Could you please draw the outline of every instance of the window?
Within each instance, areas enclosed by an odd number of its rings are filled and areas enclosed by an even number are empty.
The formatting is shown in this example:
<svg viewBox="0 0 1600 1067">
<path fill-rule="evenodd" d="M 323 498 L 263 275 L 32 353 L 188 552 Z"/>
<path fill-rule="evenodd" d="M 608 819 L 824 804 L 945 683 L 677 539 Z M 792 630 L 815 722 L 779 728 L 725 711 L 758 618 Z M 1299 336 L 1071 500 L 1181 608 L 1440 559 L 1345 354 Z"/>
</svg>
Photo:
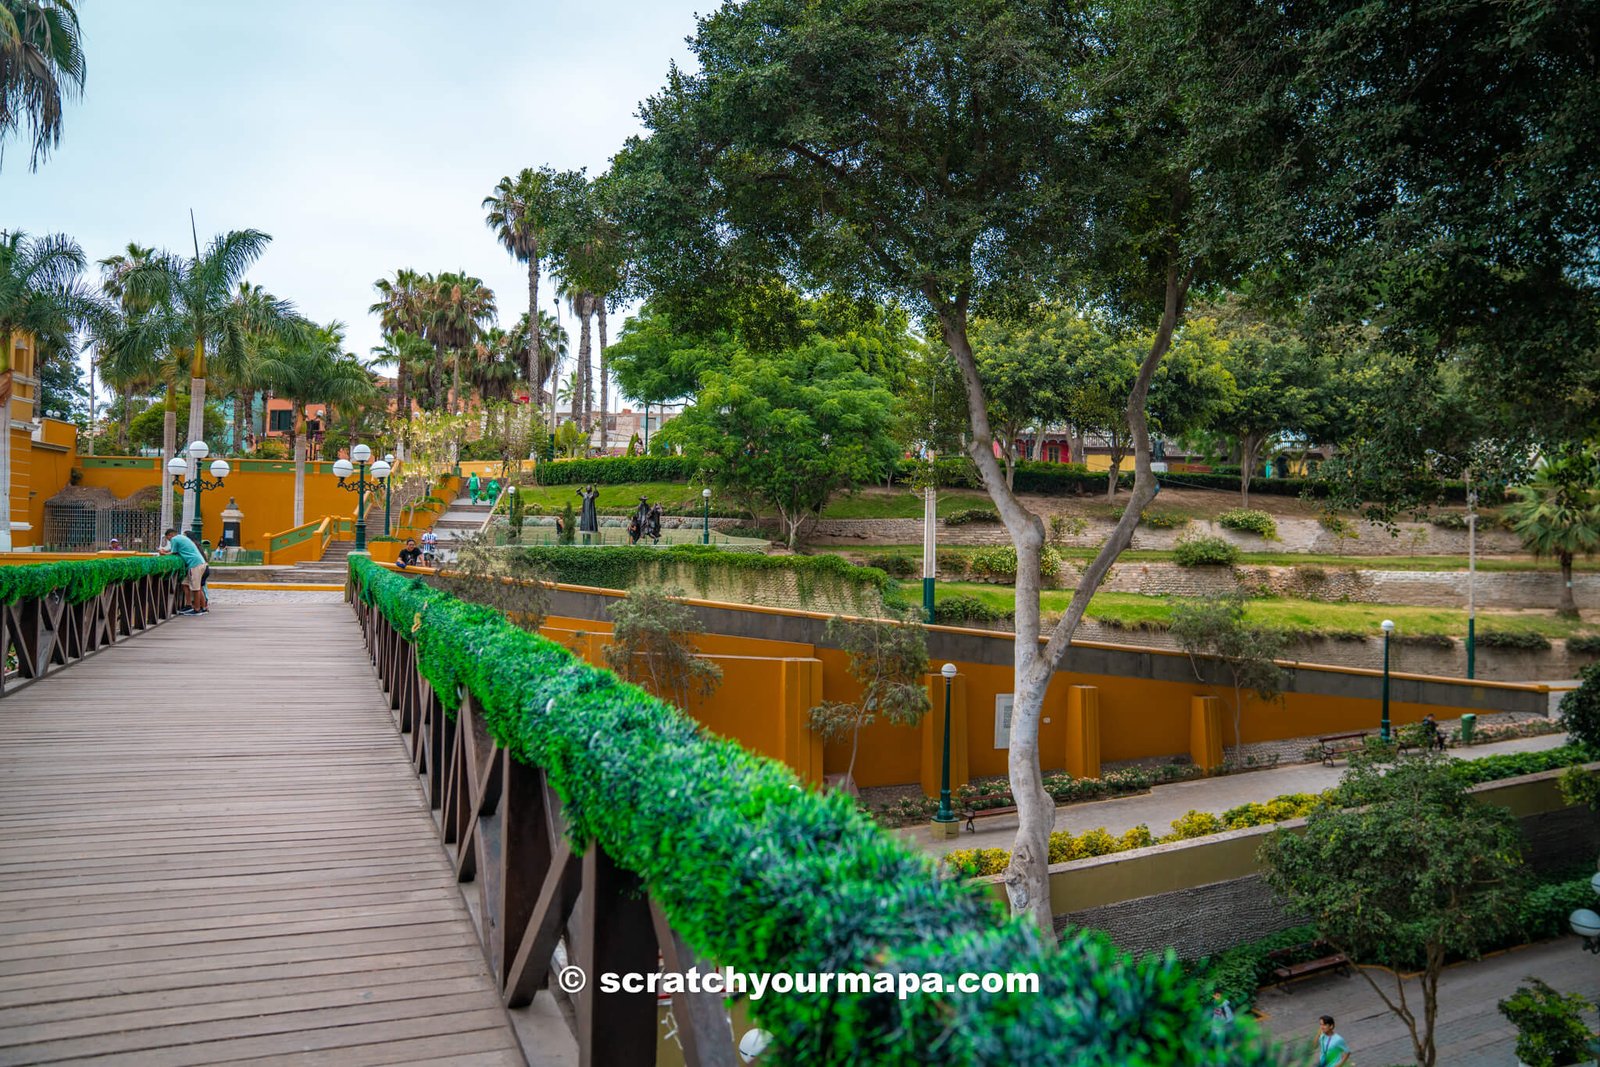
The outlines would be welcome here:
<svg viewBox="0 0 1600 1067">
<path fill-rule="evenodd" d="M 293 412 L 289 410 L 274 410 L 270 412 L 269 432 L 288 433 L 293 430 Z"/>
</svg>

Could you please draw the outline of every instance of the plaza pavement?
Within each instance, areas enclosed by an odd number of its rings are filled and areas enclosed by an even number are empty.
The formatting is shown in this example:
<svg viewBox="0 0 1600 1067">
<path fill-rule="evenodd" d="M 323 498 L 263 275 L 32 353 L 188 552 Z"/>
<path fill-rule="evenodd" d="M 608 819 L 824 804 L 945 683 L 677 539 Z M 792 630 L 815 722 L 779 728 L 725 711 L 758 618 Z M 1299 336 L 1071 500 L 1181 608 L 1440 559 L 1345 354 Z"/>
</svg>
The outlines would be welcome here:
<svg viewBox="0 0 1600 1067">
<path fill-rule="evenodd" d="M 1191 810 L 1218 813 L 1247 802 L 1263 802 L 1282 794 L 1298 792 L 1316 793 L 1337 784 L 1345 769 L 1343 760 L 1332 769 L 1321 764 L 1299 764 L 1155 786 L 1149 793 L 1056 807 L 1054 829 L 1079 833 L 1102 826 L 1114 836 L 1143 823 L 1157 836 L 1169 831 L 1171 821 Z M 963 848 L 1010 848 L 1018 828 L 1015 814 L 978 819 L 975 834 L 962 830 L 952 838 L 933 838 L 926 823 L 904 828 L 897 832 L 935 856 Z M 1538 751 L 1558 747 L 1566 742 L 1566 734 L 1553 734 L 1473 746 L 1469 751 L 1472 759 L 1502 753 Z M 1461 755 L 1461 749 L 1452 749 L 1452 755 Z"/>
<path fill-rule="evenodd" d="M 1495 1006 L 1529 976 L 1541 978 L 1561 992 L 1581 994 L 1593 1004 L 1600 999 L 1600 958 L 1583 950 L 1576 936 L 1519 948 L 1447 967 L 1440 980 L 1436 1044 L 1439 1067 L 1514 1067 L 1515 1030 Z M 1312 1043 L 1320 1014 L 1331 1014 L 1352 1052 L 1351 1064 L 1367 1067 L 1415 1063 L 1410 1037 L 1402 1021 L 1387 1009 L 1363 976 L 1325 975 L 1290 984 L 1291 992 L 1263 989 L 1255 1005 L 1263 1017 L 1262 1026 L 1273 1039 L 1287 1043 L 1291 1054 L 1286 1062 L 1297 1067 L 1313 1063 Z M 1420 1016 L 1422 995 L 1415 979 L 1407 982 L 1407 1005 Z M 1395 997 L 1393 976 L 1387 970 L 1373 969 L 1369 972 L 1391 998 Z M 1586 1017 L 1592 1030 L 1600 1023 L 1593 1008 Z"/>
</svg>

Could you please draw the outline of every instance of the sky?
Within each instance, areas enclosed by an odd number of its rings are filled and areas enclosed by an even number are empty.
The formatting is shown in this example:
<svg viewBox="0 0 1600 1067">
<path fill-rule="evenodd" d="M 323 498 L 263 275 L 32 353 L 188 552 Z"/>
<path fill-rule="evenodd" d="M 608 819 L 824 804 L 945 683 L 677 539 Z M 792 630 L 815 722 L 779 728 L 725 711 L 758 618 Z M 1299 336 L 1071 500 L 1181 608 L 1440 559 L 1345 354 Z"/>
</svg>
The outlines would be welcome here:
<svg viewBox="0 0 1600 1067">
<path fill-rule="evenodd" d="M 192 208 L 201 242 L 230 229 L 257 228 L 272 235 L 272 244 L 249 276 L 317 322 L 344 321 L 348 349 L 364 356 L 379 340 L 373 282 L 403 266 L 425 271 L 463 270 L 481 278 L 496 292 L 502 326 L 526 310 L 526 271 L 493 239 L 480 204 L 501 177 L 531 165 L 601 171 L 629 135 L 639 132 L 637 105 L 662 85 L 671 62 L 692 68 L 685 40 L 716 0 L 458 0 L 451 4 L 395 0 L 78 0 L 88 75 L 85 94 L 67 106 L 61 144 L 35 172 L 28 171 L 26 145 L 8 139 L 0 166 L 0 229 L 74 236 L 92 263 L 134 242 L 190 253 Z M 541 280 L 541 305 L 554 311 L 554 287 Z"/>
</svg>

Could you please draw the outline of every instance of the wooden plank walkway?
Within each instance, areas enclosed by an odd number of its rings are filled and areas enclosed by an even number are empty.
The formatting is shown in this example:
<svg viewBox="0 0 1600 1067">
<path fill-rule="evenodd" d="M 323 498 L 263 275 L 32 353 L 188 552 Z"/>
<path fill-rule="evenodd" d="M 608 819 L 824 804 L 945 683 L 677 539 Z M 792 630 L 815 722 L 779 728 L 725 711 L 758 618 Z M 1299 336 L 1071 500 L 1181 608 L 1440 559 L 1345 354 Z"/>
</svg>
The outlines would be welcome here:
<svg viewBox="0 0 1600 1067">
<path fill-rule="evenodd" d="M 0 1064 L 87 1062 L 156 1065 L 227 1063 L 523 1063 L 473 927 L 347 607 L 337 603 L 217 605 L 207 617 L 171 621 L 0 700 Z"/>
</svg>

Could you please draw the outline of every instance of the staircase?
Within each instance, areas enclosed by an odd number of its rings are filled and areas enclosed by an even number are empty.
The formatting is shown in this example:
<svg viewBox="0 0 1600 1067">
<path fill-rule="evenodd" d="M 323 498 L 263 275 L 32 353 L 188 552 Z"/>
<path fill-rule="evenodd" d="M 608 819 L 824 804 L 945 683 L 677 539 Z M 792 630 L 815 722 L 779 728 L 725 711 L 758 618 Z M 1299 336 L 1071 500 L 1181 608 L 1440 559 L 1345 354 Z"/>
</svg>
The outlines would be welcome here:
<svg viewBox="0 0 1600 1067">
<path fill-rule="evenodd" d="M 274 581 L 315 584 L 337 584 L 342 586 L 347 581 L 348 559 L 355 546 L 354 541 L 331 541 L 321 560 L 296 563 L 292 568 L 282 569 L 274 576 Z"/>
<path fill-rule="evenodd" d="M 433 526 L 441 556 L 446 560 L 453 558 L 457 542 L 476 533 L 481 529 L 493 509 L 493 505 L 488 503 L 473 504 L 467 496 L 459 496 Z"/>
</svg>

